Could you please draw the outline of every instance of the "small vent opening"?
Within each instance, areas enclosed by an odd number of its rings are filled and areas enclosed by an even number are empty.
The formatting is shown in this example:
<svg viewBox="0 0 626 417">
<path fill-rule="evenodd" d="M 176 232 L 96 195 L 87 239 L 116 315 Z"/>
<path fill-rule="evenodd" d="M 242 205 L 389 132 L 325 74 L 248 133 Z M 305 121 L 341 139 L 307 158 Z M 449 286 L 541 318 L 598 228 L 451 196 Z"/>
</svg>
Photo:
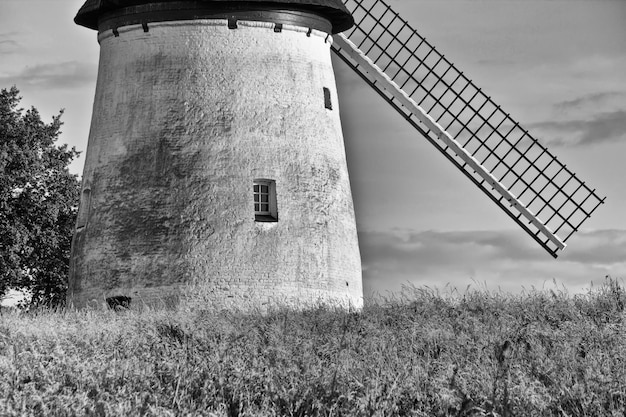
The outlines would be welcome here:
<svg viewBox="0 0 626 417">
<path fill-rule="evenodd" d="M 122 310 L 129 309 L 131 304 L 132 298 L 127 296 L 123 296 L 115 296 L 106 298 L 106 302 L 109 307 L 110 308 L 117 311 Z"/>
<path fill-rule="evenodd" d="M 323 87 L 324 103 L 326 109 L 331 110 L 334 108 L 332 106 L 331 93 L 328 87 Z"/>
</svg>

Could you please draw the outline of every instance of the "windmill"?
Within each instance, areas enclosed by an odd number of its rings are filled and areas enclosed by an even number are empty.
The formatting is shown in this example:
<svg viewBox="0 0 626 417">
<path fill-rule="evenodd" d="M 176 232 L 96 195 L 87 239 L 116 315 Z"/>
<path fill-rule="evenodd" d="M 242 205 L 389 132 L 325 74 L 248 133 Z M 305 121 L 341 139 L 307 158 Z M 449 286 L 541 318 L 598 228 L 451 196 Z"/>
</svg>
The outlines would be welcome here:
<svg viewBox="0 0 626 417">
<path fill-rule="evenodd" d="M 362 303 L 360 258 L 330 54 L 330 48 L 466 176 L 554 257 L 603 200 L 468 79 L 382 0 L 168 1 L 142 0 L 87 0 L 74 19 L 79 24 L 98 31 L 100 61 L 80 205 L 72 251 L 68 302 L 80 307 L 92 300 L 131 303 L 175 299 L 185 285 L 194 281 L 207 291 L 203 298 L 216 305 L 249 301 L 262 304 L 272 300 L 293 305 L 320 300 L 359 307 Z"/>
</svg>

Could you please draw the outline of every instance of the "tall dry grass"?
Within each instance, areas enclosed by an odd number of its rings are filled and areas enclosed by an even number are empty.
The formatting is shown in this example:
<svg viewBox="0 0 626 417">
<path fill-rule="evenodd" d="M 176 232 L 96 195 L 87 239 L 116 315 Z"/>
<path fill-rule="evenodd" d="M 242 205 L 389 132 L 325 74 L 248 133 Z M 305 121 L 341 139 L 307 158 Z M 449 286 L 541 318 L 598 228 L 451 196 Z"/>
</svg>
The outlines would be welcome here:
<svg viewBox="0 0 626 417">
<path fill-rule="evenodd" d="M 620 280 L 608 279 L 603 285 L 585 295 L 570 296 L 564 291 L 531 291 L 519 296 L 475 290 L 442 293 L 426 288 L 407 288 L 401 298 L 368 303 L 361 312 L 318 308 L 298 312 L 277 308 L 265 314 L 199 309 L 124 311 L 40 311 L 28 313 L 4 312 L 0 317 L 0 415 L 176 416 L 181 415 L 318 416 L 624 416 L 626 412 L 626 292 Z"/>
</svg>

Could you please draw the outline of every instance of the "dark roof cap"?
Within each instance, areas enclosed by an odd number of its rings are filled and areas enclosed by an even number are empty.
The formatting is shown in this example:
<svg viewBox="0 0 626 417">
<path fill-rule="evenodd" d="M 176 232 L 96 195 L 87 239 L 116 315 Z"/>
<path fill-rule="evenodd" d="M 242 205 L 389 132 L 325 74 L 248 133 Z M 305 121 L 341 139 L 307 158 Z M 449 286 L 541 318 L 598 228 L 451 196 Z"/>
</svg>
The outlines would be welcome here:
<svg viewBox="0 0 626 417">
<path fill-rule="evenodd" d="M 341 0 L 190 0 L 186 1 L 174 0 L 86 0 L 78 12 L 74 20 L 76 24 L 92 29 L 97 30 L 99 18 L 106 13 L 133 6 L 146 5 L 158 3 L 162 4 L 167 3 L 192 4 L 196 5 L 203 4 L 217 6 L 229 4 L 240 10 L 247 5 L 252 7 L 256 6 L 275 7 L 287 10 L 291 9 L 308 11 L 319 15 L 330 21 L 333 33 L 338 33 L 353 27 L 354 21 L 350 13 Z"/>
</svg>

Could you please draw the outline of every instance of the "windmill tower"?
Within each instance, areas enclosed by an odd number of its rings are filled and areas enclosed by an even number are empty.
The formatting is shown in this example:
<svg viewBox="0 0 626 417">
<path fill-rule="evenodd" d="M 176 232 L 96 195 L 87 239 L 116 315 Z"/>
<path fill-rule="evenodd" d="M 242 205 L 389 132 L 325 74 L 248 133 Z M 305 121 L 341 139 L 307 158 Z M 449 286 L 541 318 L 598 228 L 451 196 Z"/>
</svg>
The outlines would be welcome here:
<svg viewBox="0 0 626 417">
<path fill-rule="evenodd" d="M 197 280 L 211 290 L 214 303 L 247 297 L 260 301 L 274 298 L 296 301 L 324 299 L 360 305 L 362 296 L 359 254 L 329 47 L 424 137 L 552 256 L 556 257 L 568 239 L 604 200 L 561 162 L 382 0 L 340 0 L 212 1 L 88 0 L 76 16 L 76 23 L 98 30 L 101 54 L 94 110 L 83 180 L 83 191 L 72 253 L 69 300 L 79 306 L 95 298 L 127 296 L 146 301 L 176 293 L 183 284 Z"/>
<path fill-rule="evenodd" d="M 362 298 L 360 255 L 330 54 L 331 34 L 349 28 L 354 22 L 340 0 L 228 1 L 87 0 L 75 18 L 76 23 L 98 31 L 100 59 L 93 113 L 83 177 L 82 195 L 72 252 L 68 301 L 77 306 L 127 296 L 133 304 L 152 303 L 175 298 L 187 283 L 198 283 L 212 304 L 281 302 L 296 303 L 323 301 L 361 306 Z"/>
</svg>

